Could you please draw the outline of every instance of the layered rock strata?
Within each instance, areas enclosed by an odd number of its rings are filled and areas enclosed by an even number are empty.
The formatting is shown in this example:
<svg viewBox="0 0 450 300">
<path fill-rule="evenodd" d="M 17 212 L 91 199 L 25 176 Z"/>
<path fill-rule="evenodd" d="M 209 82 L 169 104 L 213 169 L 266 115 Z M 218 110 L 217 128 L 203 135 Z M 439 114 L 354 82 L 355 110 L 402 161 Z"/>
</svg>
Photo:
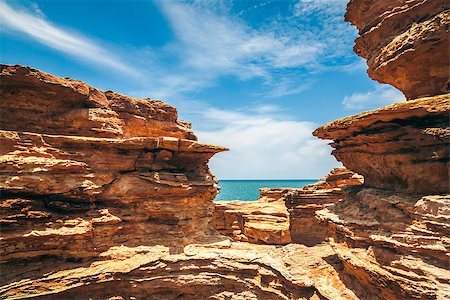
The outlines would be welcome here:
<svg viewBox="0 0 450 300">
<path fill-rule="evenodd" d="M 356 299 L 354 292 L 348 288 L 341 277 L 344 267 L 329 245 L 323 244 L 311 248 L 294 244 L 274 246 L 231 241 L 210 227 L 214 197 L 217 192 L 216 180 L 206 167 L 210 157 L 225 148 L 198 143 L 188 125 L 177 120 L 176 110 L 162 102 L 132 98 L 111 92 L 102 92 L 81 82 L 52 76 L 31 68 L 2 65 L 1 70 L 0 185 L 1 255 L 0 299 L 38 298 L 43 299 L 337 299 Z M 280 191 L 264 191 L 262 201 L 267 204 L 257 213 L 250 211 L 240 236 L 250 237 L 241 240 L 267 244 L 285 244 L 290 242 L 288 216 Z M 227 222 L 234 217 L 226 216 Z"/>
<path fill-rule="evenodd" d="M 363 183 L 363 179 L 360 175 L 350 171 L 345 168 L 334 168 L 330 173 L 316 183 L 306 186 L 302 189 L 290 189 L 284 198 L 289 213 L 291 238 L 295 242 L 311 246 L 325 241 L 330 235 L 327 227 L 323 225 L 317 217 L 315 212 L 333 204 L 341 200 L 342 196 L 341 188 L 350 185 L 359 185 Z"/>
<path fill-rule="evenodd" d="M 0 180 L 1 199 L 0 212 L 2 231 L 1 245 L 2 271 L 19 280 L 21 274 L 17 267 L 22 261 L 38 273 L 50 260 L 56 269 L 60 267 L 56 261 L 76 260 L 93 258 L 115 245 L 137 246 L 164 245 L 175 251 L 182 251 L 183 245 L 207 238 L 210 232 L 209 224 L 213 208 L 213 199 L 217 193 L 216 180 L 206 167 L 209 158 L 226 148 L 198 143 L 188 125 L 177 120 L 176 109 L 159 101 L 136 99 L 110 92 L 102 92 L 79 81 L 58 78 L 28 67 L 1 65 Z"/>
<path fill-rule="evenodd" d="M 344 168 L 335 168 L 331 172 L 314 184 L 308 185 L 303 188 L 261 188 L 258 201 L 217 201 L 213 215 L 212 226 L 221 233 L 231 237 L 236 241 L 245 241 L 253 243 L 284 244 L 293 242 L 311 246 L 323 242 L 329 235 L 327 226 L 320 225 L 320 220 L 316 217 L 315 212 L 342 199 L 341 187 L 349 185 L 360 185 L 363 181 L 362 177 Z"/>
<path fill-rule="evenodd" d="M 261 189 L 259 201 L 216 201 L 212 222 L 212 227 L 217 230 L 222 234 L 232 237 L 236 241 L 243 241 L 255 243 L 278 244 L 287 244 L 291 242 L 289 215 L 285 203 L 285 197 L 290 189 Z"/>
<path fill-rule="evenodd" d="M 344 188 L 343 200 L 316 213 L 319 219 L 327 225 L 332 247 L 344 267 L 343 273 L 352 278 L 348 285 L 360 299 L 448 299 L 450 294 L 450 195 L 442 196 L 415 196 L 394 191 L 365 188 L 361 186 Z M 364 287 L 363 291 L 351 286 L 356 283 Z"/>
<path fill-rule="evenodd" d="M 450 4 L 444 0 L 351 0 L 348 5 L 345 19 L 357 27 L 359 32 L 354 49 L 355 53 L 362 57 L 367 59 L 368 73 L 371 78 L 380 82 L 390 84 L 402 91 L 408 99 L 437 95 L 449 92 L 449 36 Z"/>
<path fill-rule="evenodd" d="M 450 94 L 445 94 L 396 104 L 332 122 L 317 129 L 313 134 L 324 139 L 332 139 L 333 155 L 348 168 L 364 176 L 364 185 L 344 188 L 342 192 L 342 200 L 315 213 L 321 224 L 325 224 L 331 245 L 344 266 L 343 273 L 353 278 L 348 287 L 356 282 L 365 289 L 351 288 L 357 296 L 364 299 L 447 299 L 450 294 L 450 241 L 449 237 L 450 219 L 448 215 L 450 210 L 449 169 L 449 128 Z"/>
<path fill-rule="evenodd" d="M 302 190 L 316 190 L 333 189 L 348 185 L 358 185 L 364 183 L 364 178 L 360 175 L 353 172 L 344 167 L 339 167 L 333 169 L 325 176 L 313 184 L 307 185 Z"/>
<path fill-rule="evenodd" d="M 328 245 L 319 245 L 315 247 L 309 247 L 293 244 L 281 247 L 224 241 L 219 243 L 186 246 L 181 254 L 173 254 L 166 246 L 141 246 L 137 247 L 115 246 L 101 253 L 94 263 L 75 263 L 63 270 L 59 270 L 53 266 L 50 273 L 37 278 L 30 271 L 30 266 L 17 266 L 18 269 L 28 272 L 26 279 L 0 287 L 0 296 L 4 299 L 20 299 L 29 298 L 50 299 L 108 299 L 112 300 L 127 299 L 241 299 L 246 300 L 269 299 L 358 299 L 352 291 L 347 288 L 341 276 L 342 264 L 335 258 L 332 248 Z"/>
<path fill-rule="evenodd" d="M 343 265 L 342 278 L 347 278 L 346 284 L 360 299 L 450 299 L 450 244 L 449 134 L 450 93 L 446 95 L 449 69 L 448 56 L 449 5 L 443 1 L 369 1 L 351 0 L 348 5 L 346 18 L 358 27 L 360 34 L 355 46 L 356 53 L 367 59 L 369 76 L 383 83 L 389 83 L 403 91 L 410 101 L 399 103 L 332 122 L 317 129 L 313 134 L 323 139 L 332 140 L 333 154 L 347 168 L 364 176 L 364 184 L 341 189 L 341 200 L 314 213 L 322 226 L 326 226 L 329 243 Z M 433 97 L 414 98 L 429 95 Z"/>
<path fill-rule="evenodd" d="M 347 285 L 362 299 L 447 299 L 450 294 L 450 247 L 449 230 L 450 226 L 449 165 L 449 126 L 450 96 L 446 94 L 392 105 L 376 110 L 335 121 L 316 130 L 313 134 L 325 139 L 333 139 L 334 155 L 347 167 L 364 176 L 364 185 L 343 188 L 341 192 L 342 200 L 315 212 L 318 222 L 325 227 L 330 243 L 344 267 L 343 273 L 354 279 Z M 362 291 L 351 286 L 356 282 L 365 287 Z"/>
<path fill-rule="evenodd" d="M 391 189 L 425 194 L 430 193 L 449 193 L 449 141 L 450 131 L 449 127 L 450 93 L 440 96 L 425 98 L 399 103 L 332 122 L 319 128 L 312 133 L 316 136 L 323 139 L 332 140 L 333 155 L 349 169 L 356 172 L 364 177 L 366 186 L 384 189 Z"/>
</svg>

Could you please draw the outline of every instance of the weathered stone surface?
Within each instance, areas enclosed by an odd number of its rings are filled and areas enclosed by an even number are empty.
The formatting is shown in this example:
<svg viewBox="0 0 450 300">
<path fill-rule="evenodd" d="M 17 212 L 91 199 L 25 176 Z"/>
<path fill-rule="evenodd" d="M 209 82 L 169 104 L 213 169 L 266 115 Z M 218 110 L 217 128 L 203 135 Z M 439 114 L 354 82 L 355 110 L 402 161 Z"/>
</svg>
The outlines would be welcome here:
<svg viewBox="0 0 450 300">
<path fill-rule="evenodd" d="M 215 206 L 212 223 L 212 227 L 221 233 L 230 236 L 237 241 L 245 241 L 255 243 L 280 244 L 287 244 L 292 242 L 289 227 L 289 215 L 284 201 L 284 197 L 289 189 L 261 189 L 259 201 L 216 201 Z"/>
<path fill-rule="evenodd" d="M 9 272 L 20 260 L 27 260 L 29 264 L 48 256 L 64 259 L 90 259 L 116 245 L 136 246 L 165 245 L 178 252 L 186 244 L 206 238 L 210 232 L 209 224 L 213 208 L 213 200 L 217 193 L 216 181 L 206 165 L 210 157 L 226 148 L 198 143 L 188 127 L 178 120 L 175 108 L 158 101 L 135 99 L 110 92 L 104 93 L 81 82 L 52 76 L 31 68 L 3 65 L 1 70 L 0 135 L 0 183 L 1 199 L 0 212 L 2 231 L 0 254 L 3 262 L 12 262 L 2 267 L 2 272 Z M 97 119 L 99 110 L 103 116 Z"/>
<path fill-rule="evenodd" d="M 449 41 L 450 5 L 446 0 L 351 0 L 347 6 L 346 19 L 357 27 L 360 35 L 356 40 L 354 51 L 360 56 L 367 59 L 368 73 L 371 78 L 380 82 L 390 84 L 402 91 L 408 99 L 414 99 L 420 97 L 437 95 L 449 92 L 448 82 L 449 58 Z"/>
<path fill-rule="evenodd" d="M 352 277 L 353 281 L 365 287 L 364 290 L 353 289 L 358 296 L 364 299 L 448 299 L 450 292 L 450 196 L 417 196 L 390 191 L 364 188 L 356 186 L 344 188 L 343 200 L 316 213 L 321 220 L 326 223 L 332 236 L 332 247 L 345 267 L 343 273 Z"/>
<path fill-rule="evenodd" d="M 315 247 L 308 247 L 293 244 L 281 247 L 224 241 L 214 244 L 190 245 L 185 247 L 182 253 L 172 255 L 166 246 L 146 246 L 134 247 L 118 246 L 101 253 L 96 260 L 88 263 L 71 262 L 66 264 L 64 271 L 51 268 L 52 274 L 35 273 L 20 281 L 12 281 L 0 288 L 0 296 L 4 299 L 18 299 L 38 297 L 48 299 L 79 299 L 82 294 L 82 299 L 240 299 L 245 300 L 268 299 L 357 299 L 354 293 L 346 287 L 341 278 L 343 266 L 329 245 L 319 245 Z M 17 265 L 15 269 L 8 273 L 7 278 L 17 278 L 24 269 L 29 271 L 29 266 Z M 37 269 L 44 265 L 33 265 Z"/>
<path fill-rule="evenodd" d="M 30 67 L 0 65 L 0 88 L 1 92 L 0 121 L 0 129 L 14 131 L 23 131 L 50 134 L 113 138 L 150 137 L 161 136 L 196 140 L 188 124 L 179 120 L 175 108 L 160 101 L 133 98 L 110 91 L 103 92 L 81 81 L 57 77 Z"/>
<path fill-rule="evenodd" d="M 335 149 L 332 154 L 349 169 L 363 175 L 366 186 L 384 189 L 393 189 L 425 194 L 449 193 L 449 128 L 450 94 L 437 96 L 399 103 L 332 122 L 317 129 L 313 134 L 320 138 L 335 141 L 331 144 Z"/>
<path fill-rule="evenodd" d="M 335 168 L 331 172 L 314 184 L 308 185 L 303 188 L 264 188 L 260 190 L 260 198 L 256 201 L 220 201 L 216 202 L 212 223 L 213 227 L 221 233 L 231 237 L 236 241 L 246 241 L 254 243 L 283 244 L 294 242 L 306 245 L 314 245 L 322 242 L 330 235 L 327 231 L 327 227 L 322 224 L 316 216 L 315 212 L 342 199 L 341 186 L 361 184 L 363 180 L 360 175 L 354 173 L 344 168 Z"/>
<path fill-rule="evenodd" d="M 318 190 L 339 188 L 346 185 L 358 185 L 364 183 L 364 178 L 360 175 L 353 172 L 349 170 L 344 167 L 338 167 L 340 168 L 335 168 L 330 171 L 326 176 L 318 180 L 316 183 L 308 185 L 303 188 L 305 190 Z"/>
</svg>

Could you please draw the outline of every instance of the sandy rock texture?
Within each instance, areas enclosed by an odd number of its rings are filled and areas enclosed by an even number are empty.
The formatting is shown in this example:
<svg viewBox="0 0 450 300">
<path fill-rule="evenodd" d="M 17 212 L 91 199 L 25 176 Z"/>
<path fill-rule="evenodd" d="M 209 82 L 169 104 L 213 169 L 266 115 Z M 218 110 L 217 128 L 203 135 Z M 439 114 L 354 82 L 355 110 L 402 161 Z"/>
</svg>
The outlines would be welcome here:
<svg viewBox="0 0 450 300">
<path fill-rule="evenodd" d="M 290 233 L 289 214 L 285 202 L 285 198 L 290 189 L 261 189 L 259 201 L 216 201 L 215 208 L 211 224 L 213 228 L 217 230 L 222 234 L 232 237 L 236 241 L 243 241 L 255 243 L 278 244 L 287 244 L 292 242 Z"/>
<path fill-rule="evenodd" d="M 450 131 L 449 127 L 450 93 L 439 96 L 424 98 L 395 104 L 335 121 L 316 129 L 313 134 L 321 139 L 332 140 L 333 155 L 349 169 L 364 176 L 365 186 L 406 191 L 418 193 L 449 193 L 449 141 Z"/>
<path fill-rule="evenodd" d="M 206 165 L 212 155 L 227 149 L 223 147 L 199 143 L 187 124 L 178 120 L 175 108 L 159 101 L 136 99 L 110 92 L 102 92 L 79 81 L 55 77 L 29 67 L 1 65 L 0 138 L 0 222 L 1 226 L 0 253 L 1 260 L 0 299 L 246 299 L 357 299 L 355 293 L 347 287 L 343 265 L 329 244 L 319 244 L 312 247 L 291 243 L 288 213 L 282 191 L 265 190 L 256 206 L 244 208 L 237 205 L 232 212 L 223 211 L 224 230 L 214 230 L 210 224 L 214 206 L 212 201 L 217 193 L 216 181 Z M 227 225 L 238 226 L 233 232 L 226 232 Z M 234 242 L 220 233 L 232 234 Z"/>
<path fill-rule="evenodd" d="M 342 271 L 344 267 L 336 257 L 331 247 L 325 244 L 312 247 L 292 244 L 281 247 L 243 243 L 234 243 L 227 240 L 211 244 L 194 244 L 186 246 L 182 253 L 174 254 L 166 246 L 113 247 L 102 253 L 92 262 L 66 264 L 66 269 L 62 270 L 51 268 L 52 272 L 39 277 L 29 274 L 26 279 L 10 283 L 0 287 L 0 296 L 4 299 L 19 299 L 39 297 L 39 299 L 141 299 L 239 299 L 246 300 L 269 299 L 358 299 L 354 293 L 346 287 Z M 23 266 L 17 268 L 30 269 Z"/>
<path fill-rule="evenodd" d="M 362 57 L 367 59 L 368 73 L 371 78 L 381 83 L 386 83 L 392 85 L 402 91 L 408 99 L 437 95 L 450 92 L 448 83 L 449 77 L 449 39 L 450 5 L 446 0 L 351 0 L 348 4 L 345 19 L 357 27 L 359 34 L 354 49 L 355 53 Z"/>
<path fill-rule="evenodd" d="M 344 168 L 335 168 L 331 172 L 314 184 L 308 185 L 303 188 L 261 188 L 258 201 L 217 201 L 211 223 L 213 227 L 221 233 L 230 237 L 236 241 L 245 241 L 253 243 L 278 244 L 282 245 L 293 242 L 311 246 L 323 242 L 329 235 L 327 227 L 320 224 L 320 220 L 316 217 L 315 212 L 342 199 L 341 187 L 349 185 L 360 185 L 363 181 L 363 177 Z"/>
<path fill-rule="evenodd" d="M 360 186 L 344 188 L 343 198 L 340 202 L 316 212 L 317 217 L 328 226 L 330 235 L 330 244 L 345 267 L 343 272 L 352 276 L 354 282 L 365 287 L 364 290 L 352 289 L 361 299 L 450 299 L 450 240 L 449 236 L 450 220 L 450 195 L 419 196 L 392 191 L 367 188 Z"/>
<path fill-rule="evenodd" d="M 0 183 L 1 199 L 0 212 L 2 231 L 1 246 L 2 272 L 9 273 L 21 259 L 38 261 L 43 257 L 78 260 L 93 257 L 115 245 L 137 246 L 142 245 L 167 245 L 180 251 L 184 245 L 209 234 L 209 222 L 213 208 L 213 200 L 217 193 L 216 179 L 209 171 L 207 163 L 211 156 L 226 149 L 222 147 L 198 143 L 189 126 L 178 120 L 176 109 L 159 101 L 136 99 L 110 92 L 102 92 L 82 82 L 55 77 L 29 67 L 1 65 L 0 138 Z"/>
</svg>

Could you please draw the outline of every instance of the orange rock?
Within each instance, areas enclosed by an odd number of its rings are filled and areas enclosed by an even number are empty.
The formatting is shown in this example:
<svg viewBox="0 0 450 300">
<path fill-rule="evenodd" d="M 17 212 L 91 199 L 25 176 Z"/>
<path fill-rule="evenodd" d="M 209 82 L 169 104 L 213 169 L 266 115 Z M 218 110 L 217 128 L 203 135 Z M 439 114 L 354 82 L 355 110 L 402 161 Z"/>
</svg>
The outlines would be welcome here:
<svg viewBox="0 0 450 300">
<path fill-rule="evenodd" d="M 420 99 L 395 104 L 335 121 L 316 129 L 313 134 L 320 138 L 335 141 L 331 144 L 335 149 L 332 154 L 349 169 L 362 175 L 366 186 L 384 189 L 392 189 L 425 194 L 430 193 L 449 193 L 449 130 L 450 94 Z"/>
<path fill-rule="evenodd" d="M 449 59 L 449 32 L 450 14 L 448 0 L 351 0 L 347 6 L 346 19 L 357 27 L 360 35 L 356 40 L 356 44 L 354 48 L 355 53 L 362 57 L 367 59 L 368 73 L 371 78 L 380 82 L 390 84 L 402 91 L 408 99 L 437 95 L 449 92 L 448 81 Z"/>
</svg>

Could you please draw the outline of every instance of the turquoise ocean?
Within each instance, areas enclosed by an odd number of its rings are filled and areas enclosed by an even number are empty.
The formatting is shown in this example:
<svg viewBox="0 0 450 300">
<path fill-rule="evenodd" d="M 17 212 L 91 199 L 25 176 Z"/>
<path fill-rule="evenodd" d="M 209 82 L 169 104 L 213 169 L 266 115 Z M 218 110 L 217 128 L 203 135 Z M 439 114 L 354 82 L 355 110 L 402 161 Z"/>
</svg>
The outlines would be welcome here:
<svg viewBox="0 0 450 300">
<path fill-rule="evenodd" d="M 221 189 L 215 200 L 233 200 L 254 201 L 259 198 L 259 188 L 299 188 L 303 187 L 308 184 L 314 183 L 318 180 L 220 180 L 219 185 Z"/>
</svg>

